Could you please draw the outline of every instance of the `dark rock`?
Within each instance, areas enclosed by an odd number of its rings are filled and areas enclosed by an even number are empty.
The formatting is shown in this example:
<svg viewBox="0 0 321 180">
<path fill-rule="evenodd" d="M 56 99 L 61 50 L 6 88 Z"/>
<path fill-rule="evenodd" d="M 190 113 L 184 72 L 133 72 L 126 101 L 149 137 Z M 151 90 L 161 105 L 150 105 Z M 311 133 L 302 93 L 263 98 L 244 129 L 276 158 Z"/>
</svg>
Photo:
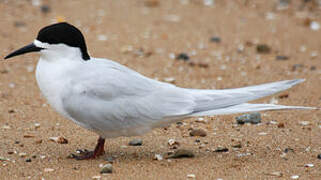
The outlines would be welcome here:
<svg viewBox="0 0 321 180">
<path fill-rule="evenodd" d="M 261 117 L 260 113 L 256 112 L 254 113 L 246 114 L 239 116 L 234 119 L 236 119 L 238 124 L 242 124 L 247 123 L 256 124 L 261 123 Z"/>
<path fill-rule="evenodd" d="M 27 160 L 26 158 L 26 162 L 32 162 L 32 161 L 29 157 Z"/>
<path fill-rule="evenodd" d="M 319 159 L 321 159 L 321 154 L 318 154 L 317 157 Z"/>
<path fill-rule="evenodd" d="M 131 146 L 141 146 L 143 143 L 144 142 L 140 139 L 134 139 L 130 141 L 129 144 Z"/>
<path fill-rule="evenodd" d="M 267 54 L 271 52 L 271 49 L 268 45 L 264 44 L 258 44 L 256 47 L 257 52 L 263 54 Z"/>
<path fill-rule="evenodd" d="M 316 66 L 311 66 L 310 69 L 312 71 L 316 70 Z"/>
<path fill-rule="evenodd" d="M 208 134 L 207 133 L 205 130 L 201 129 L 194 129 L 190 132 L 190 136 L 197 136 L 204 137 Z"/>
<path fill-rule="evenodd" d="M 50 6 L 46 5 L 42 5 L 40 8 L 42 13 L 46 14 L 50 12 L 51 10 Z"/>
<path fill-rule="evenodd" d="M 15 27 L 22 27 L 26 26 L 26 23 L 21 21 L 15 21 L 14 24 Z"/>
<path fill-rule="evenodd" d="M 300 69 L 304 67 L 304 65 L 302 64 L 294 64 L 292 67 L 292 71 L 295 71 Z"/>
<path fill-rule="evenodd" d="M 218 148 L 213 151 L 216 152 L 227 152 L 230 150 L 228 148 L 224 147 L 218 147 Z"/>
<path fill-rule="evenodd" d="M 287 153 L 292 152 L 293 154 L 294 150 L 295 149 L 289 148 L 285 148 L 284 153 Z"/>
<path fill-rule="evenodd" d="M 214 36 L 210 38 L 210 42 L 219 43 L 221 42 L 221 38 L 216 36 Z"/>
<path fill-rule="evenodd" d="M 277 57 L 276 55 L 276 60 L 282 60 L 280 61 L 288 60 L 290 58 L 288 56 L 278 55 Z"/>
<path fill-rule="evenodd" d="M 178 150 L 174 152 L 175 153 L 169 155 L 168 158 L 191 158 L 195 156 L 193 152 L 189 150 L 181 149 Z"/>
<path fill-rule="evenodd" d="M 190 58 L 186 53 L 181 53 L 177 55 L 176 58 L 178 60 L 188 61 Z"/>
</svg>

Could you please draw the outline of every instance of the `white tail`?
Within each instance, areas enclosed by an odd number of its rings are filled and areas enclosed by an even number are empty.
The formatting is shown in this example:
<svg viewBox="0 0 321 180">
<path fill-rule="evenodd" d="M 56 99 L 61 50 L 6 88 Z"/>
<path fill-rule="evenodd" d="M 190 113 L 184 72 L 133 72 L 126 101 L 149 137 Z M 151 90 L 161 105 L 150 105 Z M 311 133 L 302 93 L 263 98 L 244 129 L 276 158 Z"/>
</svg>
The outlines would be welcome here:
<svg viewBox="0 0 321 180">
<path fill-rule="evenodd" d="M 193 113 L 190 114 L 190 116 L 203 116 L 225 114 L 237 113 L 259 111 L 271 110 L 286 109 L 316 109 L 316 108 L 297 106 L 288 106 L 269 104 L 251 104 L 247 103 L 247 102 L 277 93 L 284 90 L 288 89 L 295 85 L 304 81 L 304 79 L 297 79 L 293 80 L 289 80 L 270 83 L 254 86 L 250 86 L 242 88 L 231 89 L 217 90 L 205 90 L 189 89 L 195 98 L 195 105 Z"/>
</svg>

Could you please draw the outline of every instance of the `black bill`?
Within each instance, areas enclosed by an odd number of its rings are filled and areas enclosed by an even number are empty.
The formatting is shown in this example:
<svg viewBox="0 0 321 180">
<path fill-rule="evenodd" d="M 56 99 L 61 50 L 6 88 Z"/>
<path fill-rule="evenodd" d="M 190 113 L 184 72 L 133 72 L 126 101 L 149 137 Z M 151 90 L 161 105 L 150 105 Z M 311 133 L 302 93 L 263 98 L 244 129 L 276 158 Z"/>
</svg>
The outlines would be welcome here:
<svg viewBox="0 0 321 180">
<path fill-rule="evenodd" d="M 37 52 L 45 48 L 40 48 L 34 45 L 34 43 L 32 43 L 19 49 L 11 53 L 4 58 L 5 59 L 6 59 L 16 56 L 27 53 L 32 52 Z"/>
</svg>

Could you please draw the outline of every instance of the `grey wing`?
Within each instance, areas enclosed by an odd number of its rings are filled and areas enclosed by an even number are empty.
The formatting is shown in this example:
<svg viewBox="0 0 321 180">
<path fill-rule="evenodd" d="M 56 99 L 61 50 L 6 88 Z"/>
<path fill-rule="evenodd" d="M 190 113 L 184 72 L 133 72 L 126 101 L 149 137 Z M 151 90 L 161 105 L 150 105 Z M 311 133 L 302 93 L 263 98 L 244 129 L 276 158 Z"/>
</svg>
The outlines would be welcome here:
<svg viewBox="0 0 321 180">
<path fill-rule="evenodd" d="M 65 110 L 72 119 L 103 136 L 110 137 L 138 135 L 146 132 L 155 127 L 161 126 L 192 113 L 194 105 L 193 97 L 186 93 L 184 89 L 173 86 L 169 84 L 159 82 L 145 77 L 137 73 L 123 67 L 117 67 L 105 69 L 107 70 L 99 69 L 90 73 L 79 75 L 78 78 L 71 82 L 69 87 L 67 87 L 68 91 L 63 95 L 63 105 Z"/>
</svg>

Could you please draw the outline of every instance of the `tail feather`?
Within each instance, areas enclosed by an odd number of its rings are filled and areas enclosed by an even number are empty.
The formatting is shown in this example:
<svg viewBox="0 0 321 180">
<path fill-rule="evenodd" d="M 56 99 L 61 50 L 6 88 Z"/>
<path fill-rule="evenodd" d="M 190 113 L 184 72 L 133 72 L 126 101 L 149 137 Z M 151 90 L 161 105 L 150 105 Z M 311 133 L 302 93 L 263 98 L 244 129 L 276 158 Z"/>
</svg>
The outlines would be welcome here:
<svg viewBox="0 0 321 180">
<path fill-rule="evenodd" d="M 268 110 L 285 109 L 308 109 L 304 107 L 287 106 L 283 106 L 270 104 L 247 104 L 247 102 L 277 93 L 285 90 L 290 88 L 295 85 L 304 81 L 304 79 L 296 79 L 294 80 L 288 80 L 246 87 L 233 89 L 213 90 L 207 90 L 189 89 L 190 93 L 192 93 L 194 98 L 195 105 L 191 116 L 200 115 L 211 115 L 224 114 L 245 112 L 256 111 Z"/>
<path fill-rule="evenodd" d="M 199 112 L 191 114 L 192 117 L 199 116 L 210 116 L 214 115 L 233 114 L 237 113 L 254 112 L 261 111 L 280 110 L 294 109 L 303 110 L 309 110 L 318 109 L 316 108 L 311 107 L 295 106 L 289 106 L 270 104 L 254 104 L 244 103 L 242 104 L 236 105 L 228 107 L 217 109 Z"/>
</svg>

